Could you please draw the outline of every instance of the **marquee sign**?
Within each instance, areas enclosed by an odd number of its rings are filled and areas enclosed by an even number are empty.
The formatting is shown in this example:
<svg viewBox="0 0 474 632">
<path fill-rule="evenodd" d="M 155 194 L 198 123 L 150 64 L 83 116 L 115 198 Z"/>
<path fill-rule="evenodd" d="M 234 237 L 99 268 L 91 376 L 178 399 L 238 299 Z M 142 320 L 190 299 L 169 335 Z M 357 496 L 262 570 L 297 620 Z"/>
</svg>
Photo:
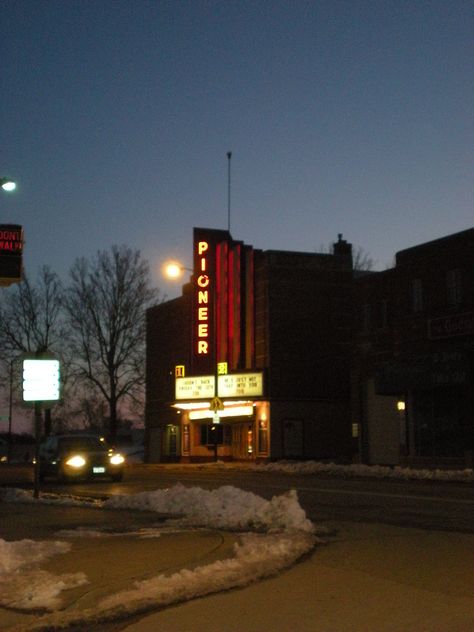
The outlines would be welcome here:
<svg viewBox="0 0 474 632">
<path fill-rule="evenodd" d="M 176 378 L 175 383 L 175 399 L 178 400 L 200 399 L 213 398 L 215 394 L 215 378 L 211 374 L 206 376 L 201 376 Z"/>
<path fill-rule="evenodd" d="M 246 373 L 222 375 L 218 375 L 218 393 L 220 398 L 241 396 L 250 397 L 257 397 L 263 395 L 263 375 L 260 371 L 256 373 Z"/>
</svg>

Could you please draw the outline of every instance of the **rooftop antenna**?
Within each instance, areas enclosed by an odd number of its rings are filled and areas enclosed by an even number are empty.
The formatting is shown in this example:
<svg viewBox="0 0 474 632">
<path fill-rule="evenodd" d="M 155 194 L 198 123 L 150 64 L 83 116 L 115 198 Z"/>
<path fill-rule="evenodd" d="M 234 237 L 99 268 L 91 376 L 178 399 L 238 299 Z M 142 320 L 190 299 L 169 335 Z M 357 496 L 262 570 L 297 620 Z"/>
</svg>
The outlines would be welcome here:
<svg viewBox="0 0 474 632">
<path fill-rule="evenodd" d="M 227 152 L 228 166 L 228 230 L 230 233 L 230 229 L 231 203 L 231 162 L 232 152 L 228 151 L 230 152 Z"/>
</svg>

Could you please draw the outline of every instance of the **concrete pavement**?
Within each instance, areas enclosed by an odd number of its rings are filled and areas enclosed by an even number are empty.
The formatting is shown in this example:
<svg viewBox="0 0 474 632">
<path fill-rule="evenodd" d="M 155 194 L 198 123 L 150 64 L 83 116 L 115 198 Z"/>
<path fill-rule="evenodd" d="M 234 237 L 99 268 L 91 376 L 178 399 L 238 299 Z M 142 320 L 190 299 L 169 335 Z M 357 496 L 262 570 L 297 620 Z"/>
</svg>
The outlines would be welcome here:
<svg viewBox="0 0 474 632">
<path fill-rule="evenodd" d="M 317 547 L 309 557 L 279 575 L 242 589 L 216 594 L 197 601 L 192 601 L 150 615 L 124 628 L 128 632 L 297 632 L 474 632 L 474 536 L 443 532 L 431 532 L 386 526 L 350 523 L 337 523 L 338 532 L 325 547 Z"/>
</svg>

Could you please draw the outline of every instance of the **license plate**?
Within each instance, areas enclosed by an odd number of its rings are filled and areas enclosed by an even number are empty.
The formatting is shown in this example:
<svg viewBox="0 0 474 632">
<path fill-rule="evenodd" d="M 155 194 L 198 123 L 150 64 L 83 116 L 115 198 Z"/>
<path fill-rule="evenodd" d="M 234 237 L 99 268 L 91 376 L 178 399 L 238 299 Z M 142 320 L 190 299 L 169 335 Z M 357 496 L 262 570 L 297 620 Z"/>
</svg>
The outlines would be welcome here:
<svg viewBox="0 0 474 632">
<path fill-rule="evenodd" d="M 105 473 L 105 467 L 93 467 L 93 473 L 96 474 L 101 474 Z"/>
</svg>

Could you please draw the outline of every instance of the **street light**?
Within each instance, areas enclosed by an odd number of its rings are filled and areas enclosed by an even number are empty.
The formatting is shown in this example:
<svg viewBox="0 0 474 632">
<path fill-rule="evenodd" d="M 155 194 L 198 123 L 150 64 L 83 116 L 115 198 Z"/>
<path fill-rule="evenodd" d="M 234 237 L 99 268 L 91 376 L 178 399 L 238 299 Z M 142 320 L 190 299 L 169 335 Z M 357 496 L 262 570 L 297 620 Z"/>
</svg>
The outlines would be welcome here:
<svg viewBox="0 0 474 632">
<path fill-rule="evenodd" d="M 162 270 L 165 277 L 172 280 L 176 280 L 180 278 L 185 271 L 193 272 L 193 270 L 184 266 L 180 263 L 174 260 L 170 260 L 165 262 L 162 267 Z"/>
<path fill-rule="evenodd" d="M 8 192 L 14 191 L 16 188 L 16 184 L 12 179 L 4 177 L 0 177 L 0 185 L 2 189 Z"/>
</svg>

